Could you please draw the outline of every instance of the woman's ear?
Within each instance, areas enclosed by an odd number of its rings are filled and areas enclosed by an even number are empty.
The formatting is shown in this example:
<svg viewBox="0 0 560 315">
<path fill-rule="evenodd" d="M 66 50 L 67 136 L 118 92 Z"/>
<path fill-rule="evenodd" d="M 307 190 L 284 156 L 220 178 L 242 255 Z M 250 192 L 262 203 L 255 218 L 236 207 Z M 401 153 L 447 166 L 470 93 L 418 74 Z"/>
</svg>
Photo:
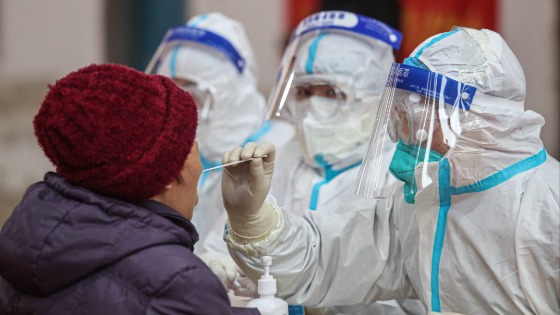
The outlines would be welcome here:
<svg viewBox="0 0 560 315">
<path fill-rule="evenodd" d="M 173 187 L 173 181 L 165 186 L 164 187 L 162 191 L 155 196 L 149 199 L 151 199 L 165 204 L 166 197 L 168 193 Z"/>
<path fill-rule="evenodd" d="M 173 184 L 176 183 L 174 184 L 180 185 L 185 183 L 185 180 L 182 174 L 180 172 L 173 181 L 164 187 L 166 190 L 169 189 L 173 188 Z"/>
</svg>

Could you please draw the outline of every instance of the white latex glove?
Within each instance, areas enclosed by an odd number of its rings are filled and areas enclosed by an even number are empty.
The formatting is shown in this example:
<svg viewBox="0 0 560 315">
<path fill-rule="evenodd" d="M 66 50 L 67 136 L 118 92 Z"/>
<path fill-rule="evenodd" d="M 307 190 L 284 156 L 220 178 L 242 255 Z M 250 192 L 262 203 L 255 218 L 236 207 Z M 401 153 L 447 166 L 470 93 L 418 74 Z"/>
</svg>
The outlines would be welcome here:
<svg viewBox="0 0 560 315">
<path fill-rule="evenodd" d="M 232 290 L 236 296 L 251 297 L 256 297 L 257 289 L 256 285 L 240 270 L 231 257 L 221 256 L 210 253 L 205 253 L 198 256 L 220 280 L 228 290 Z"/>
<path fill-rule="evenodd" d="M 273 144 L 266 142 L 258 145 L 251 142 L 246 144 L 243 148 L 239 147 L 224 153 L 222 160 L 223 164 L 256 158 L 251 161 L 230 166 L 224 168 L 222 179 L 222 193 L 224 205 L 228 214 L 228 219 L 230 227 L 236 235 L 249 241 L 253 241 L 267 235 L 275 223 L 275 212 L 264 202 L 270 188 L 274 167 L 275 149 Z"/>
<path fill-rule="evenodd" d="M 225 286 L 229 288 L 229 284 L 233 284 L 237 278 L 237 271 L 238 267 L 232 259 L 227 260 L 226 257 L 221 257 L 217 255 L 210 253 L 205 253 L 198 256 L 224 284 Z"/>
<path fill-rule="evenodd" d="M 257 298 L 257 285 L 250 280 L 245 274 L 242 270 L 238 269 L 238 275 L 233 287 L 234 288 L 230 288 L 235 294 L 235 296 L 244 297 L 248 297 Z"/>
</svg>

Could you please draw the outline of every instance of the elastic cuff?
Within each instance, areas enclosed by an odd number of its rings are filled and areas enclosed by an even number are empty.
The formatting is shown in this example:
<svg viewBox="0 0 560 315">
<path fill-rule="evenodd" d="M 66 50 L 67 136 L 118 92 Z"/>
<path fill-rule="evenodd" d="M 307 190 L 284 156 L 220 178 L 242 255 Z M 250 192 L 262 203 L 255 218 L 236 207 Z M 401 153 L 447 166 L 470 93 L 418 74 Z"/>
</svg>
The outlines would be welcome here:
<svg viewBox="0 0 560 315">
<path fill-rule="evenodd" d="M 240 222 L 231 221 L 230 217 L 227 222 L 227 226 L 232 240 L 241 244 L 247 244 L 257 242 L 266 238 L 270 235 L 276 226 L 279 220 L 279 214 L 275 207 L 267 202 L 265 202 L 261 208 L 257 217 L 252 220 L 240 220 Z"/>
</svg>

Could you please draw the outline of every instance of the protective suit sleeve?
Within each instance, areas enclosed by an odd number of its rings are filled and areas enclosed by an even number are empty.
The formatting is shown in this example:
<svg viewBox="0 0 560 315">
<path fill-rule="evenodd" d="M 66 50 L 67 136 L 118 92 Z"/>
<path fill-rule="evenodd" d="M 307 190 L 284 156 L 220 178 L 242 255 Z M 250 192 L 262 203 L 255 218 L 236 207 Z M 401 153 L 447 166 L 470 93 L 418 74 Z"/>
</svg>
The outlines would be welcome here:
<svg viewBox="0 0 560 315">
<path fill-rule="evenodd" d="M 230 235 L 226 235 L 226 241 L 232 257 L 245 273 L 255 281 L 262 273 L 259 256 L 272 255 L 275 264 L 271 270 L 278 282 L 278 296 L 294 304 L 302 304 L 308 306 L 324 306 L 369 303 L 379 300 L 402 298 L 417 298 L 405 271 L 401 249 L 391 213 L 392 200 L 377 202 L 373 200 L 364 200 L 330 211 L 308 212 L 301 218 L 285 212 L 274 205 L 274 199 L 269 197 L 268 202 L 279 215 L 276 225 L 267 238 L 253 243 L 238 243 Z"/>
</svg>

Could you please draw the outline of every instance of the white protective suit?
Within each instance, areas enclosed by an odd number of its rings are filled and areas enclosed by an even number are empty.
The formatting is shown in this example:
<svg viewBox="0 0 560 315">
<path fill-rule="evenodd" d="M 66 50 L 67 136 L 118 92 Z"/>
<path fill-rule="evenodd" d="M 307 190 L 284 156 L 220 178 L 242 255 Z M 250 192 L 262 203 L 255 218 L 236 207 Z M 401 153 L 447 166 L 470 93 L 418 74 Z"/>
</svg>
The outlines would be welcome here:
<svg viewBox="0 0 560 315">
<path fill-rule="evenodd" d="M 258 73 L 257 63 L 252 48 L 242 25 L 238 22 L 219 13 L 211 13 L 193 17 L 186 23 L 189 26 L 210 31 L 226 39 L 239 53 L 246 62 L 242 74 L 223 53 L 195 42 L 183 42 L 163 58 L 157 72 L 172 78 L 187 79 L 211 87 L 213 94 L 213 103 L 207 120 L 200 119 L 197 131 L 197 139 L 204 169 L 220 165 L 223 151 L 250 141 L 257 142 L 268 141 L 281 145 L 284 137 L 290 138 L 294 131 L 287 123 L 278 122 L 262 123 L 266 108 L 264 97 L 257 89 Z M 221 274 L 220 268 L 230 271 L 235 266 L 230 258 L 223 238 L 224 228 L 227 217 L 223 205 L 220 185 L 222 170 L 216 169 L 202 174 L 198 189 L 199 202 L 195 208 L 192 221 L 199 235 L 199 240 L 196 244 L 194 252 L 202 257 L 215 273 L 226 283 L 230 275 Z"/>
<path fill-rule="evenodd" d="M 255 278 L 260 274 L 259 255 L 271 255 L 275 261 L 273 273 L 278 282 L 278 295 L 292 303 L 311 305 L 334 305 L 360 303 L 399 298 L 419 298 L 429 312 L 452 312 L 466 314 L 559 314 L 560 278 L 559 272 L 560 250 L 559 163 L 547 154 L 539 137 L 544 120 L 538 113 L 524 110 L 525 78 L 520 64 L 499 34 L 486 30 L 461 30 L 432 37 L 419 46 L 412 54 L 419 66 L 477 87 L 478 91 L 467 119 L 461 122 L 462 131 L 453 150 L 447 153 L 441 161 L 428 163 L 428 173 L 436 180 L 416 193 L 415 204 L 405 203 L 402 182 L 384 187 L 393 198 L 378 201 L 361 199 L 328 211 L 307 212 L 302 219 L 276 207 L 269 207 L 279 214 L 274 228 L 257 242 L 247 243 L 237 239 L 233 230 L 226 238 L 231 253 L 249 276 Z M 477 41 L 481 51 L 469 51 L 473 46 L 465 46 L 466 39 Z M 475 68 L 475 72 L 467 73 L 461 70 Z M 420 175 L 417 168 L 415 174 L 418 181 Z"/>
<path fill-rule="evenodd" d="M 386 78 L 394 59 L 392 48 L 383 42 L 372 39 L 366 43 L 364 39 L 338 34 L 327 34 L 323 33 L 309 39 L 298 48 L 293 81 L 304 80 L 308 77 L 318 77 L 329 82 L 335 82 L 350 92 L 345 106 L 362 107 L 364 122 L 359 128 L 347 128 L 353 134 L 344 134 L 344 138 L 353 140 L 353 146 L 348 152 L 328 161 L 326 165 L 315 163 L 312 157 L 304 158 L 301 148 L 295 138 L 283 147 L 277 147 L 276 169 L 270 193 L 285 210 L 301 216 L 307 210 L 334 209 L 341 205 L 358 198 L 355 193 L 355 183 L 361 161 L 367 149 L 367 144 L 376 110 L 382 94 Z M 387 160 L 385 169 L 387 170 L 395 146 L 389 141 L 386 147 Z M 387 171 L 382 181 L 394 181 Z M 370 93 L 368 98 L 358 98 L 354 95 L 364 95 Z M 308 141 L 319 141 L 307 134 Z M 300 129 L 297 133 L 306 133 Z M 345 129 L 343 123 L 340 129 Z"/>
<path fill-rule="evenodd" d="M 302 154 L 303 150 L 295 139 L 278 149 L 275 171 L 270 194 L 275 197 L 279 205 L 285 210 L 300 216 L 309 210 L 314 211 L 333 211 L 342 205 L 362 199 L 364 203 L 371 200 L 355 195 L 355 184 L 360 168 L 361 161 L 367 150 L 367 145 L 373 121 L 389 69 L 394 61 L 392 47 L 375 39 L 365 42 L 365 37 L 359 38 L 337 34 L 328 34 L 323 33 L 311 38 L 298 48 L 294 74 L 294 81 L 318 77 L 328 82 L 334 82 L 350 92 L 345 106 L 363 107 L 363 120 L 367 122 L 357 129 L 349 126 L 346 130 L 339 130 L 339 135 L 355 142 L 353 148 L 326 165 L 319 165 L 310 158 L 306 159 Z M 358 314 L 424 314 L 423 306 L 417 301 L 407 301 L 403 311 L 396 301 L 384 303 L 378 303 L 370 305 L 340 306 L 336 308 L 320 310 L 321 314 L 339 313 Z M 387 170 L 394 150 L 394 144 L 388 141 L 385 150 L 386 159 L 384 169 Z M 387 171 L 382 177 L 382 185 L 396 181 Z M 365 95 L 369 93 L 370 97 L 357 99 L 356 95 Z M 306 135 L 308 141 L 313 141 L 312 135 Z M 296 133 L 304 133 L 303 129 L 297 129 Z M 344 129 L 344 124 L 339 129 Z"/>
</svg>

